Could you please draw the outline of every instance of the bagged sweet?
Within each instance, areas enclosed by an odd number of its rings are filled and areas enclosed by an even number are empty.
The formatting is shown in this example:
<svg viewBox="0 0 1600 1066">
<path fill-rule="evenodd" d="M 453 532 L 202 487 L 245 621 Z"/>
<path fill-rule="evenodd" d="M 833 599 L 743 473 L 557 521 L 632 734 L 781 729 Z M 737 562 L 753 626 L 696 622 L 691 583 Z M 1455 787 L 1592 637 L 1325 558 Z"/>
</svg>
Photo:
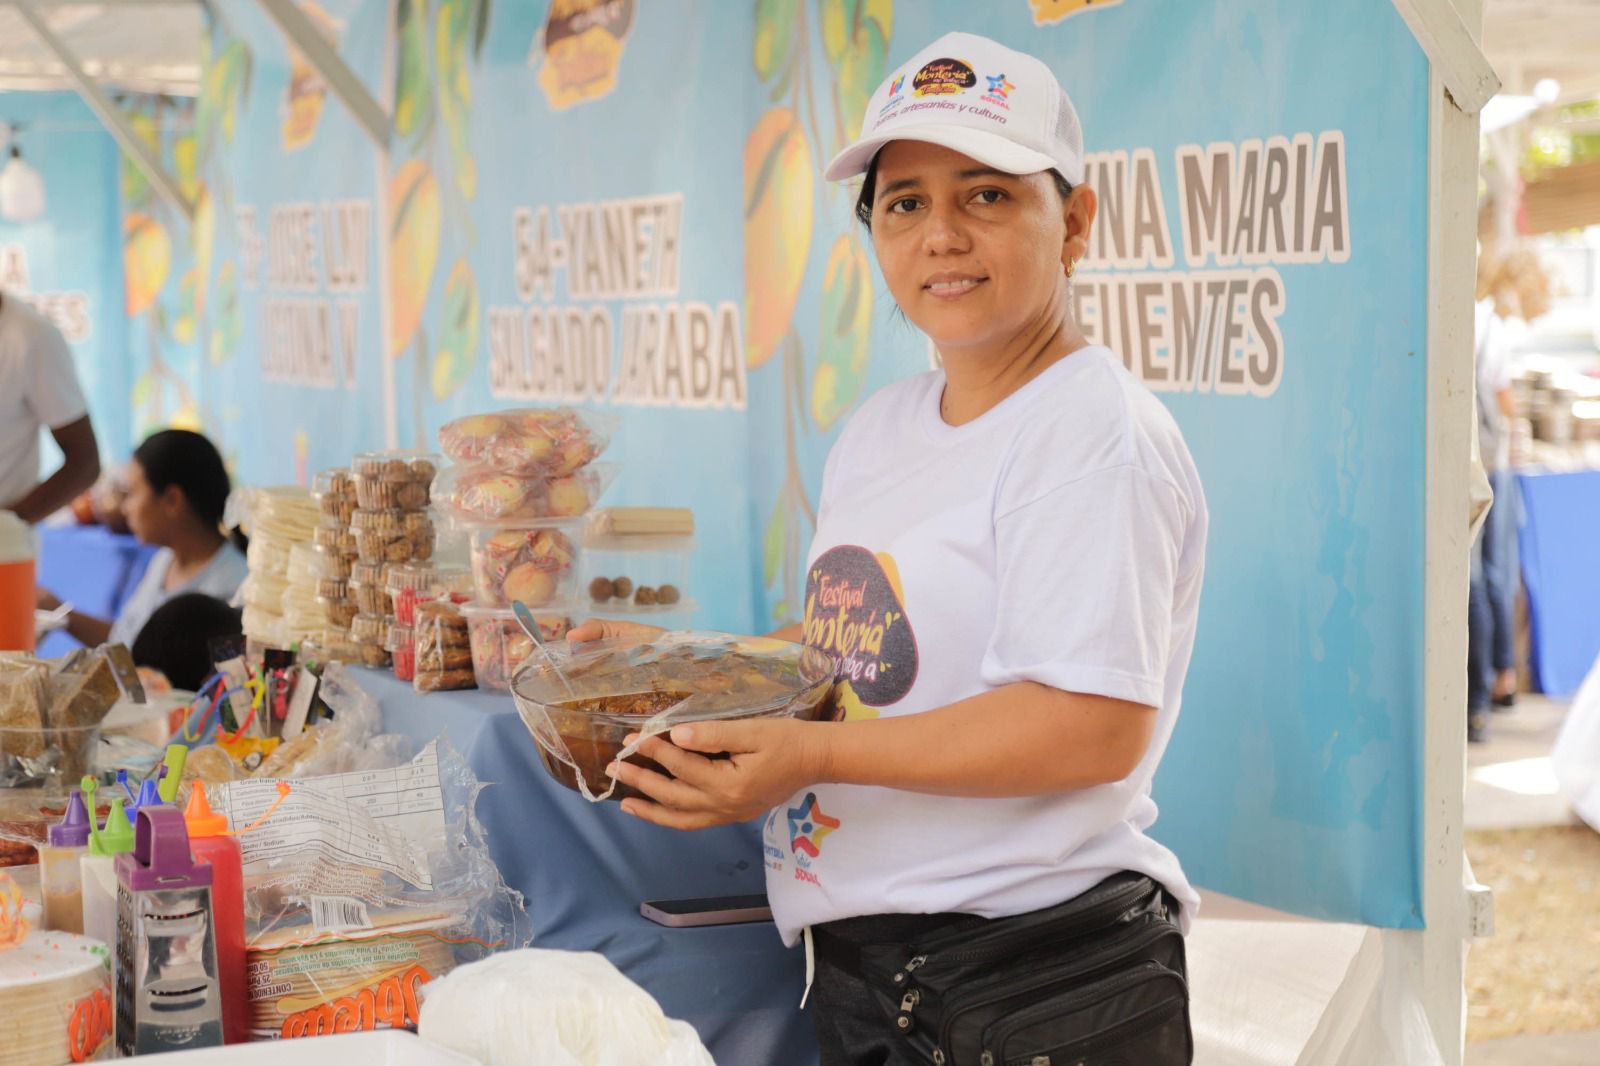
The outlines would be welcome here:
<svg viewBox="0 0 1600 1066">
<path fill-rule="evenodd" d="M 694 1029 L 682 1021 L 668 1019 L 655 1000 L 599 953 L 529 949 L 498 954 L 459 968 L 423 989 L 419 1034 L 423 1040 L 460 1052 L 487 1066 L 642 1066 L 715 1066 Z"/>
<path fill-rule="evenodd" d="M 512 474 L 486 466 L 451 466 L 441 470 L 433 485 L 434 500 L 440 508 L 459 521 L 469 523 L 491 523 L 577 517 L 586 514 L 599 501 L 617 473 L 616 464 L 598 463 L 571 474 L 554 477 Z"/>
<path fill-rule="evenodd" d="M 476 681 L 473 664 L 469 625 L 458 604 L 447 598 L 417 604 L 414 611 L 415 623 L 412 630 L 414 652 L 413 671 L 413 684 L 416 690 L 424 692 L 476 688 Z"/>
<path fill-rule="evenodd" d="M 465 416 L 443 425 L 438 436 L 444 454 L 457 462 L 527 478 L 561 478 L 574 474 L 602 454 L 620 421 L 614 416 L 563 408 L 541 409 L 528 408 Z"/>
</svg>

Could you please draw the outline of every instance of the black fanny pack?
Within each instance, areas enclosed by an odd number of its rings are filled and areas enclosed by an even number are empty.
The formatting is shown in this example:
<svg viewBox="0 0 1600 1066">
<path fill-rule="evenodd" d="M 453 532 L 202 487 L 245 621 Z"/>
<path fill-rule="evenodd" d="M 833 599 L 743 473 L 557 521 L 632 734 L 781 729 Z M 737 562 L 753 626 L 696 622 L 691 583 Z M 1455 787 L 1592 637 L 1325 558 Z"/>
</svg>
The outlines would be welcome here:
<svg viewBox="0 0 1600 1066">
<path fill-rule="evenodd" d="M 1193 1056 L 1183 938 L 1176 922 L 1177 906 L 1163 888 L 1145 876 L 1123 872 L 1059 906 L 1003 919 L 959 918 L 923 936 L 892 944 L 857 942 L 825 925 L 812 930 L 817 956 L 865 981 L 881 1004 L 889 1022 L 926 1061 L 938 1066 L 1090 1066 L 1101 1063 L 1146 1066 L 1187 1066 Z"/>
</svg>

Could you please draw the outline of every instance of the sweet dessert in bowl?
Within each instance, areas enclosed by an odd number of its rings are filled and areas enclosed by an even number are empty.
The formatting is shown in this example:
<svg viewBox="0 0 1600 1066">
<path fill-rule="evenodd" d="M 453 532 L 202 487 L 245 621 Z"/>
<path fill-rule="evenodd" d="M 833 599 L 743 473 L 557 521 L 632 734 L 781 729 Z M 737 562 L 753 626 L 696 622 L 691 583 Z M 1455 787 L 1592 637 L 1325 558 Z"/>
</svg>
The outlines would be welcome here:
<svg viewBox="0 0 1600 1066">
<path fill-rule="evenodd" d="M 834 670 L 831 658 L 821 651 L 781 641 L 701 632 L 666 633 L 649 642 L 602 641 L 570 648 L 552 645 L 551 652 L 566 680 L 540 655 L 531 656 L 513 677 L 512 691 L 518 710 L 538 744 L 545 768 L 557 781 L 592 798 L 623 799 L 640 793 L 609 778 L 606 767 L 624 753 L 626 736 L 693 722 L 764 717 L 793 717 L 813 721 L 831 710 Z M 631 752 L 626 760 L 663 773 L 660 765 Z"/>
</svg>

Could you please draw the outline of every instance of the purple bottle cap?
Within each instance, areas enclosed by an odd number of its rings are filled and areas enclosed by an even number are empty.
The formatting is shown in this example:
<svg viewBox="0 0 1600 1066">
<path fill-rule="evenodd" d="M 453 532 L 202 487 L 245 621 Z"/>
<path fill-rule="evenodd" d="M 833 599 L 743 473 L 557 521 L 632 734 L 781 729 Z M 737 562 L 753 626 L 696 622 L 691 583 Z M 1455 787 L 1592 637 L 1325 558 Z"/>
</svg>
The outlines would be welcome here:
<svg viewBox="0 0 1600 1066">
<path fill-rule="evenodd" d="M 88 844 L 90 833 L 89 817 L 80 790 L 74 789 L 71 793 L 66 811 L 60 823 L 48 828 L 49 845 L 56 847 L 83 847 Z"/>
<path fill-rule="evenodd" d="M 207 863 L 195 863 L 190 850 L 189 838 L 183 812 L 173 805 L 144 806 L 138 811 L 133 852 L 116 856 L 115 867 L 119 881 L 131 892 L 207 887 L 213 883 L 213 868 Z"/>
</svg>

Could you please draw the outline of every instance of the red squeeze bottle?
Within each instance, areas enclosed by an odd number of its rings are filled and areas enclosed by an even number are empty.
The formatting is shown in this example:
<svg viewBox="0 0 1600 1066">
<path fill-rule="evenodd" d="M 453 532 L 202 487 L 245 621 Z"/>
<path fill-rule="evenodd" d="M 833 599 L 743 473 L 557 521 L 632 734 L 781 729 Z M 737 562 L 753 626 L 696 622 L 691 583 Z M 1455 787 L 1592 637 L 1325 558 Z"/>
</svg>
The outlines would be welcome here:
<svg viewBox="0 0 1600 1066">
<path fill-rule="evenodd" d="M 247 987 L 244 924 L 244 898 L 241 847 L 228 833 L 228 821 L 225 815 L 214 812 L 207 799 L 203 783 L 195 780 L 185 812 L 191 851 L 196 862 L 209 863 L 213 869 L 212 894 L 219 985 L 221 994 L 224 1040 L 227 1045 L 248 1041 L 250 1006 Z"/>
</svg>

